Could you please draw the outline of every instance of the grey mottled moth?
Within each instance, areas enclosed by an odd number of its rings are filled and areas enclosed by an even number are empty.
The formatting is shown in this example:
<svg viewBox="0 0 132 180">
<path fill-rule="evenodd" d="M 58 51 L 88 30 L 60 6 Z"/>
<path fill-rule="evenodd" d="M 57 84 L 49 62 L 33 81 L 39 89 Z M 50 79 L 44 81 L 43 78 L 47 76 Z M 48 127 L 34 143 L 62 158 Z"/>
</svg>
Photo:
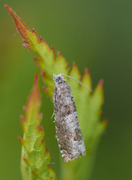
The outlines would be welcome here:
<svg viewBox="0 0 132 180">
<path fill-rule="evenodd" d="M 58 75 L 54 75 L 53 79 L 56 84 L 55 88 L 54 89 L 54 95 L 53 97 L 55 109 L 54 110 L 55 119 L 56 133 L 57 140 L 59 145 L 60 151 L 65 162 L 67 162 L 73 160 L 81 155 L 85 155 L 86 153 L 84 141 L 81 131 L 80 125 L 78 119 L 78 117 L 74 100 L 71 90 L 71 89 L 67 82 L 65 81 L 64 76 L 65 75 L 60 74 Z"/>
</svg>

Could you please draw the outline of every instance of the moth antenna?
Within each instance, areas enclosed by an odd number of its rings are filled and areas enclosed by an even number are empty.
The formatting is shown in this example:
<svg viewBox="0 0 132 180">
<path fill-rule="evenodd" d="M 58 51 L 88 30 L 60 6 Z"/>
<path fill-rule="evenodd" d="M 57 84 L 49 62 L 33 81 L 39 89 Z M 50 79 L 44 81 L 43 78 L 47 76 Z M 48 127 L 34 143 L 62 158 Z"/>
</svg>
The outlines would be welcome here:
<svg viewBox="0 0 132 180">
<path fill-rule="evenodd" d="M 87 88 L 86 86 L 81 83 L 81 82 L 74 78 L 65 74 L 62 74 L 62 75 L 72 79 L 79 83 L 80 84 L 86 89 L 91 92 L 92 92 L 92 89 Z"/>
</svg>

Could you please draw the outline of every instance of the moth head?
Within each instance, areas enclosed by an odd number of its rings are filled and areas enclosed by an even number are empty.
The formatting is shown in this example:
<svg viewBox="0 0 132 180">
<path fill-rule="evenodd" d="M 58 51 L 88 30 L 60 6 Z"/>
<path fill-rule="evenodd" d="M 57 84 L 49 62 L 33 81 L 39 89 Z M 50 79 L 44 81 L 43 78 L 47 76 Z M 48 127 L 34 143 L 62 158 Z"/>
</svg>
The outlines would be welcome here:
<svg viewBox="0 0 132 180">
<path fill-rule="evenodd" d="M 62 83 L 64 80 L 65 82 L 65 80 L 62 74 L 57 75 L 53 74 L 53 79 L 56 84 Z"/>
</svg>

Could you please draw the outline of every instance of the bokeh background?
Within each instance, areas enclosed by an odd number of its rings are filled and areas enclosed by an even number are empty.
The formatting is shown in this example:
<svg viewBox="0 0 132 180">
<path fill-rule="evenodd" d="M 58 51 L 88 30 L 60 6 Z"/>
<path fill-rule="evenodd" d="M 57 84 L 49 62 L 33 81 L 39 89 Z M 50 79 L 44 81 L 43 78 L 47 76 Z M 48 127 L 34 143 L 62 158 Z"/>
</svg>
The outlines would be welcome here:
<svg viewBox="0 0 132 180">
<path fill-rule="evenodd" d="M 104 85 L 105 103 L 103 109 L 103 113 L 102 117 L 109 117 L 109 123 L 106 131 L 103 135 L 100 142 L 97 153 L 91 180 L 129 180 L 132 176 L 132 87 L 132 0 L 116 0 L 112 1 L 108 0 L 39 0 L 21 0 L 0 0 L 0 180 L 21 180 L 20 165 L 20 158 L 21 146 L 17 139 L 18 135 L 22 136 L 22 132 L 19 117 L 23 113 L 22 106 L 25 104 L 33 83 L 33 79 L 35 72 L 40 72 L 36 66 L 32 57 L 34 54 L 22 47 L 22 38 L 16 29 L 15 25 L 4 6 L 5 3 L 12 7 L 30 29 L 35 28 L 38 34 L 45 39 L 49 46 L 54 45 L 55 52 L 60 51 L 69 63 L 70 67 L 74 60 L 79 67 L 81 73 L 83 75 L 84 67 L 88 67 L 90 71 L 94 89 L 100 79 L 104 79 Z M 53 105 L 50 99 L 42 91 L 42 106 L 41 111 L 44 115 L 42 125 L 44 126 L 46 143 L 46 148 L 48 148 L 51 155 L 51 166 L 59 175 L 59 165 L 58 161 L 59 155 L 58 145 L 55 139 L 55 133 L 53 121 L 51 118 L 53 111 Z M 43 85 L 41 79 L 39 84 Z"/>
</svg>

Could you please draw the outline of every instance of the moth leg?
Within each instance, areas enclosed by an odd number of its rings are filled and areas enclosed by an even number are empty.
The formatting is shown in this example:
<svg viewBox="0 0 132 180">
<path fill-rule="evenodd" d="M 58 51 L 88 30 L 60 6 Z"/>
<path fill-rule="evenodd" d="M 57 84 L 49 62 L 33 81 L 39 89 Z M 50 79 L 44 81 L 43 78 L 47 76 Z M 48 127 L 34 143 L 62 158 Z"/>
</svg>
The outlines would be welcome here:
<svg viewBox="0 0 132 180">
<path fill-rule="evenodd" d="M 55 115 L 55 111 L 54 111 L 51 117 L 51 119 L 53 119 Z"/>
</svg>

